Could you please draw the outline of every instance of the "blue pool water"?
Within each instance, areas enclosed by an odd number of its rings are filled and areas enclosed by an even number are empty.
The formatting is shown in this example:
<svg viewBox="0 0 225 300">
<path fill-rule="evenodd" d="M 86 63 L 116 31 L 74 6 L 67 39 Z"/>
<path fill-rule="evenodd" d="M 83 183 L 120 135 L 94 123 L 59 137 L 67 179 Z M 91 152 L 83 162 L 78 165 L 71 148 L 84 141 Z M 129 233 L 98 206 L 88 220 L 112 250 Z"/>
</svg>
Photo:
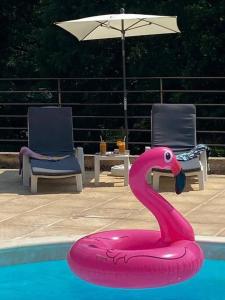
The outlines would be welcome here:
<svg viewBox="0 0 225 300">
<path fill-rule="evenodd" d="M 225 300 L 225 261 L 213 260 L 206 260 L 200 272 L 195 277 L 185 282 L 175 285 L 167 287 L 155 289 L 131 290 L 106 288 L 93 285 L 85 282 L 76 277 L 69 269 L 66 261 L 53 261 L 20 265 L 5 267 L 0 268 L 0 299 L 3 300 L 63 300 L 93 300 L 97 299 L 118 300 L 131 300 L 136 299 L 147 300 Z"/>
</svg>

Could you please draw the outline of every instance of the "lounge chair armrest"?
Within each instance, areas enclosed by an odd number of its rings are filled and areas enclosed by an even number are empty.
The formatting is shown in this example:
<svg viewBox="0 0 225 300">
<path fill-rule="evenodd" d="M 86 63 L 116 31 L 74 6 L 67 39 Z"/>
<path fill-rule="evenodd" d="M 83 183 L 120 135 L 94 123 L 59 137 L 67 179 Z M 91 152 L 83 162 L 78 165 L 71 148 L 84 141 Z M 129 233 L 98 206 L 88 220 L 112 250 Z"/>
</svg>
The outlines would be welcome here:
<svg viewBox="0 0 225 300">
<path fill-rule="evenodd" d="M 153 179 L 152 174 L 152 170 L 150 170 L 152 169 L 148 170 L 147 175 L 147 180 L 148 184 L 151 184 L 152 186 L 152 177 Z M 145 146 L 145 150 L 143 151 L 147 151 L 151 149 L 151 147 L 149 146 Z"/>
<path fill-rule="evenodd" d="M 80 165 L 83 178 L 84 178 L 85 174 L 85 170 L 84 159 L 84 154 L 83 149 L 82 147 L 78 147 L 74 149 L 75 151 L 75 155 L 78 160 L 78 161 Z"/>
<path fill-rule="evenodd" d="M 152 148 L 149 146 L 145 146 L 145 151 L 150 150 Z"/>
</svg>

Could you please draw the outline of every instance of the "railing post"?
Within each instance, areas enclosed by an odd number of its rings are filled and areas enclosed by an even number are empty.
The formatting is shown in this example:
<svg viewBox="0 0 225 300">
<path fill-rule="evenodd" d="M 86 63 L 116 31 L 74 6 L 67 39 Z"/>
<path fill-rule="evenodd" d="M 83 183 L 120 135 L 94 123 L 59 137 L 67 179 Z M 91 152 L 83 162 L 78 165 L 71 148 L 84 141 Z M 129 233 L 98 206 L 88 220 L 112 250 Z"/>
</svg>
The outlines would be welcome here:
<svg viewBox="0 0 225 300">
<path fill-rule="evenodd" d="M 163 80 L 164 79 L 160 78 L 160 103 L 163 104 Z"/>
<path fill-rule="evenodd" d="M 59 78 L 57 79 L 58 93 L 58 104 L 60 108 L 62 106 L 61 99 L 61 82 Z"/>
</svg>

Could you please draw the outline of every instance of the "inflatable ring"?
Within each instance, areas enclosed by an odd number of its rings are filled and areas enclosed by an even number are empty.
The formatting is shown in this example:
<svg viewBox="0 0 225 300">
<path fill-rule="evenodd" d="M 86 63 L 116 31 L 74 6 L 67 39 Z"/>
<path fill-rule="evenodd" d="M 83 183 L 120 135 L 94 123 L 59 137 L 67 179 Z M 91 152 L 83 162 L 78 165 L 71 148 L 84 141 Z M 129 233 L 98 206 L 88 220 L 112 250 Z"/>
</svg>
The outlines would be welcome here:
<svg viewBox="0 0 225 300">
<path fill-rule="evenodd" d="M 182 215 L 160 195 L 150 187 L 145 180 L 150 168 L 169 168 L 176 177 L 176 192 L 179 193 L 183 190 L 185 183 L 185 177 L 175 156 L 170 149 L 162 147 L 158 147 L 145 152 L 133 163 L 129 174 L 130 182 L 130 186 L 134 194 L 154 215 L 159 223 L 160 231 L 140 230 L 120 230 L 101 232 L 87 236 L 77 241 L 72 247 L 68 254 L 68 261 L 71 268 L 79 277 L 89 282 L 99 285 L 120 288 L 145 288 L 158 287 L 177 283 L 185 280 L 193 276 L 201 267 L 204 257 L 202 250 L 195 241 L 192 227 Z"/>
</svg>

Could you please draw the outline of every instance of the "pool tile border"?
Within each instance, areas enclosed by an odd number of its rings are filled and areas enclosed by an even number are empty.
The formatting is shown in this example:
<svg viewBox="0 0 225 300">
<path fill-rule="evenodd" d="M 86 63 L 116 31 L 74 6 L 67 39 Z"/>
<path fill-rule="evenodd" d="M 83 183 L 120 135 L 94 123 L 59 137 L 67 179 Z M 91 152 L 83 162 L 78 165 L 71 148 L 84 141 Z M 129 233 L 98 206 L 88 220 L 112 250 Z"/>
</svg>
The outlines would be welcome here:
<svg viewBox="0 0 225 300">
<path fill-rule="evenodd" d="M 67 252 L 75 241 L 83 236 L 76 236 L 75 238 L 71 239 L 61 237 L 57 239 L 31 239 L 23 240 L 23 242 L 19 243 L 15 241 L 6 245 L 0 246 L 0 266 L 7 266 L 11 265 L 28 263 L 41 261 L 52 260 L 59 260 L 66 259 Z M 225 260 L 225 237 L 216 237 L 196 236 L 196 240 L 201 246 L 204 252 L 206 258 L 211 259 L 218 259 Z"/>
</svg>

